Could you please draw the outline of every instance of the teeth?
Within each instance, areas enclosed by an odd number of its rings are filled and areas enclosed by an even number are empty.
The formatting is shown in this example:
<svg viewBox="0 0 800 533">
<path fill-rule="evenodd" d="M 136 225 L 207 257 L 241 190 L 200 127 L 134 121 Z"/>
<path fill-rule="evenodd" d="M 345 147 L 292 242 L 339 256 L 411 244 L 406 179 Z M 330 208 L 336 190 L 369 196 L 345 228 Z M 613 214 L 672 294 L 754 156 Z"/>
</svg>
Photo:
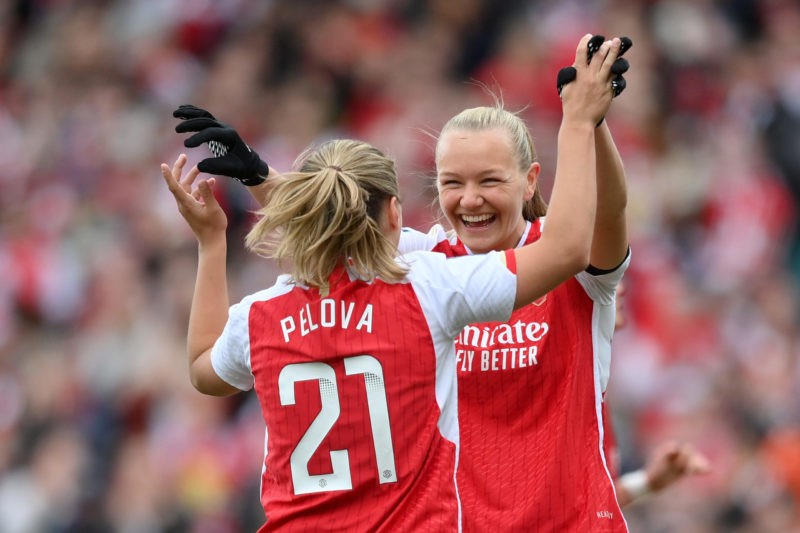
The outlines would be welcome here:
<svg viewBox="0 0 800 533">
<path fill-rule="evenodd" d="M 461 218 L 466 222 L 473 223 L 477 223 L 485 221 L 490 219 L 494 216 L 490 214 L 486 214 L 482 215 L 462 215 Z"/>
</svg>

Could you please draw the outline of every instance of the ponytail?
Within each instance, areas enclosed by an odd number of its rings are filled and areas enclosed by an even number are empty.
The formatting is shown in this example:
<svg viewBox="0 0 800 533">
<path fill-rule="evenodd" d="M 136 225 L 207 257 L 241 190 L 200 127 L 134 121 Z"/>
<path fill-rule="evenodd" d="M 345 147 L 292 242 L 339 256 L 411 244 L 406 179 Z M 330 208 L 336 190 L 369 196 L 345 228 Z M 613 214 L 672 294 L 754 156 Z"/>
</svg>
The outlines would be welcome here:
<svg viewBox="0 0 800 533">
<path fill-rule="evenodd" d="M 399 195 L 394 163 L 378 150 L 367 143 L 351 140 L 333 140 L 325 143 L 318 148 L 307 150 L 298 160 L 297 171 L 286 175 L 284 180 L 276 185 L 269 202 L 260 212 L 260 219 L 246 237 L 246 246 L 256 253 L 277 259 L 279 263 L 290 262 L 292 277 L 297 282 L 327 291 L 331 274 L 337 266 L 345 264 L 352 273 L 362 279 L 371 281 L 378 277 L 388 282 L 397 282 L 404 278 L 407 270 L 395 261 L 397 246 L 383 234 L 379 222 L 390 199 Z"/>
</svg>

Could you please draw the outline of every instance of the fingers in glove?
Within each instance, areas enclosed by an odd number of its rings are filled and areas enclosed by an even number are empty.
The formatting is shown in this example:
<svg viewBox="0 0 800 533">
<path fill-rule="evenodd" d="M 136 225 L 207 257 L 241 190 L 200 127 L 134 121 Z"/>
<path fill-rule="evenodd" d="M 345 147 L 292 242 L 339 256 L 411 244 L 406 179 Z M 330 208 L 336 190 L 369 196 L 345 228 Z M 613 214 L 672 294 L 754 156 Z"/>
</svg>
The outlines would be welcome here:
<svg viewBox="0 0 800 533">
<path fill-rule="evenodd" d="M 613 78 L 611 84 L 613 93 L 613 97 L 616 97 L 623 92 L 627 84 L 625 78 L 621 76 L 617 76 Z"/>
<path fill-rule="evenodd" d="M 184 146 L 191 148 L 199 146 L 206 142 L 213 141 L 217 141 L 229 147 L 233 145 L 237 136 L 236 132 L 230 128 L 224 127 L 209 127 L 211 128 L 206 128 L 184 140 Z"/>
<path fill-rule="evenodd" d="M 243 162 L 231 154 L 225 156 L 205 159 L 199 162 L 197 166 L 200 171 L 208 174 L 235 177 L 244 174 Z"/>
<path fill-rule="evenodd" d="M 594 54 L 597 52 L 605 41 L 605 37 L 601 35 L 594 35 L 587 44 L 588 50 L 588 62 L 590 63 Z"/>
<path fill-rule="evenodd" d="M 629 68 L 629 62 L 623 58 L 617 58 L 611 67 L 611 73 L 615 75 L 615 77 L 612 81 L 612 88 L 614 85 L 614 81 L 621 79 L 621 82 L 617 83 L 622 87 L 617 90 L 615 88 L 615 96 L 624 90 L 625 86 L 625 81 L 622 76 Z M 560 95 L 564 85 L 570 83 L 576 79 L 577 73 L 576 69 L 571 66 L 560 69 L 557 76 L 557 90 Z"/>
<path fill-rule="evenodd" d="M 204 117 L 199 117 L 197 118 L 192 118 L 184 120 L 176 125 L 175 130 L 177 133 L 196 132 L 209 128 L 216 127 L 220 128 L 224 125 L 217 120 Z"/>
<path fill-rule="evenodd" d="M 615 61 L 611 67 L 611 73 L 615 76 L 612 80 L 612 88 L 614 97 L 618 96 L 626 87 L 626 81 L 621 75 L 629 70 L 630 66 L 629 62 L 621 56 L 632 47 L 632 40 L 628 37 L 624 36 L 620 38 L 620 47 Z M 575 67 L 569 66 L 559 70 L 557 77 L 557 90 L 560 96 L 564 85 L 570 83 L 576 79 L 577 73 Z M 592 57 L 602 44 L 604 37 L 600 35 L 596 35 L 591 38 L 587 44 L 587 52 L 590 62 Z"/>
<path fill-rule="evenodd" d="M 557 89 L 560 96 L 564 85 L 570 83 L 576 79 L 577 75 L 577 71 L 575 67 L 569 66 L 560 69 L 557 76 Z"/>
<path fill-rule="evenodd" d="M 557 78 L 557 90 L 560 95 L 564 85 L 570 83 L 576 79 L 577 73 L 576 69 L 571 66 L 560 69 Z M 593 35 L 587 43 L 587 63 L 590 63 L 593 56 L 600 48 L 605 41 L 605 37 L 602 35 Z"/>
<path fill-rule="evenodd" d="M 208 118 L 214 119 L 215 118 L 211 113 L 206 110 L 192 105 L 185 104 L 179 106 L 173 113 L 173 117 L 177 118 L 186 119 L 203 117 Z"/>
<path fill-rule="evenodd" d="M 621 42 L 620 49 L 618 55 L 618 57 L 622 56 L 626 51 L 632 47 L 632 41 L 629 37 L 625 36 L 623 36 L 619 38 Z"/>
<path fill-rule="evenodd" d="M 628 61 L 624 58 L 618 57 L 612 65 L 611 68 L 611 73 L 617 76 L 621 76 L 622 75 L 629 70 L 630 65 Z"/>
</svg>

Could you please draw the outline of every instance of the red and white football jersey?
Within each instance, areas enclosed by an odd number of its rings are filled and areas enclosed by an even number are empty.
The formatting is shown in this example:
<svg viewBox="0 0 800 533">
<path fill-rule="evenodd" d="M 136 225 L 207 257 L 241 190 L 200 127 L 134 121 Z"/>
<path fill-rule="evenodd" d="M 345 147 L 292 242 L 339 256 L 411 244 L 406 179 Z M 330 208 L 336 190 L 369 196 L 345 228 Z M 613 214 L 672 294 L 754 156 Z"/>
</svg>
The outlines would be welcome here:
<svg viewBox="0 0 800 533">
<path fill-rule="evenodd" d="M 353 279 L 343 267 L 333 274 L 329 295 L 291 283 L 289 276 L 281 276 L 273 287 L 251 295 L 231 307 L 226 327 L 212 350 L 212 365 L 221 379 L 242 390 L 256 389 L 267 431 L 261 497 L 267 520 L 261 531 L 460 531 L 460 509 L 455 478 L 459 447 L 454 340 L 466 323 L 509 318 L 516 293 L 516 276 L 507 269 L 500 253 L 449 260 L 443 254 L 424 252 L 404 256 L 410 270 L 405 283 L 391 284 Z"/>
<path fill-rule="evenodd" d="M 602 396 L 608 382 L 611 340 L 615 316 L 615 289 L 629 263 L 629 258 L 615 271 L 594 276 L 584 271 L 530 305 L 515 311 L 508 322 L 491 322 L 467 325 L 456 341 L 461 449 L 457 479 L 462 504 L 464 531 L 597 532 L 627 532 L 627 526 L 618 505 L 603 448 Z M 428 234 L 404 229 L 400 250 L 431 249 L 454 257 L 471 253 L 459 239 L 436 225 Z M 518 246 L 533 242 L 541 236 L 542 219 L 529 224 Z"/>
</svg>

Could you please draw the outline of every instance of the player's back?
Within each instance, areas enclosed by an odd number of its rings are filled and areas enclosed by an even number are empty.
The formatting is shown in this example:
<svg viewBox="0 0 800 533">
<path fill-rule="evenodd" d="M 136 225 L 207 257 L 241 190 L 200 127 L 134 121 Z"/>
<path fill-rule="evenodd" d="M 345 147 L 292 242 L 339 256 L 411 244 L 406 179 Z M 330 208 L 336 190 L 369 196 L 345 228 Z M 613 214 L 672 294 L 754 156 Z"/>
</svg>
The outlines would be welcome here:
<svg viewBox="0 0 800 533">
<path fill-rule="evenodd" d="M 458 527 L 458 505 L 455 488 L 456 444 L 444 436 L 438 427 L 442 407 L 437 400 L 437 386 L 443 399 L 452 398 L 453 376 L 437 384 L 437 356 L 426 319 L 411 284 L 353 281 L 344 276 L 324 298 L 318 290 L 295 287 L 282 294 L 252 305 L 249 316 L 252 371 L 268 429 L 267 456 L 262 481 L 262 499 L 268 519 L 265 529 L 310 530 L 352 530 L 455 531 Z"/>
<path fill-rule="evenodd" d="M 401 262 L 409 268 L 403 283 L 363 282 L 341 268 L 332 275 L 329 293 L 297 286 L 285 275 L 271 288 L 251 295 L 231 307 L 225 328 L 213 347 L 210 360 L 217 375 L 242 391 L 255 387 L 267 426 L 266 460 L 262 480 L 262 501 L 268 520 L 263 530 L 314 531 L 458 531 L 461 513 L 454 483 L 459 444 L 454 339 L 467 323 L 509 319 L 516 291 L 516 276 L 507 266 L 507 255 L 496 253 L 448 260 L 443 254 L 422 252 L 404 256 Z"/>
</svg>

